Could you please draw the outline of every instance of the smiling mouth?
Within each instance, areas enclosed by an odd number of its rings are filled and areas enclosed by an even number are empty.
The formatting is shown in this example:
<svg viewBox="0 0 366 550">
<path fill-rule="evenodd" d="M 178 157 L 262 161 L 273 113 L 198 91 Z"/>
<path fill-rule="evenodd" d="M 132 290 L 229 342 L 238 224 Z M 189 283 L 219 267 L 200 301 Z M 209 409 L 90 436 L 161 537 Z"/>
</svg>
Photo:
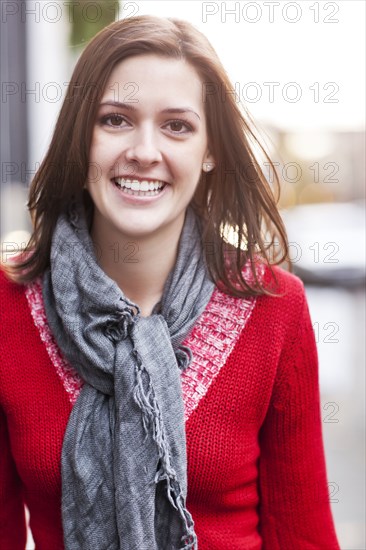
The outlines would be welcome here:
<svg viewBox="0 0 366 550">
<path fill-rule="evenodd" d="M 159 194 L 164 188 L 167 184 L 165 182 L 158 180 L 153 181 L 143 180 L 139 180 L 131 178 L 124 178 L 116 178 L 112 180 L 117 187 L 127 194 L 134 196 L 155 196 Z"/>
</svg>

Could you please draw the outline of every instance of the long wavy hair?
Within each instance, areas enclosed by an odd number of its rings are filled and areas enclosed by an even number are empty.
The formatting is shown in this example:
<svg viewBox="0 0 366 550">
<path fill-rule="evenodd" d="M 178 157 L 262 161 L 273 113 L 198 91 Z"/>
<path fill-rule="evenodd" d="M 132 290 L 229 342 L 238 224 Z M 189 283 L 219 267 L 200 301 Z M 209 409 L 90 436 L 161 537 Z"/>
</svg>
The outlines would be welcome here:
<svg viewBox="0 0 366 550">
<path fill-rule="evenodd" d="M 203 172 L 190 204 L 203 221 L 202 243 L 209 272 L 214 281 L 226 292 L 238 297 L 274 293 L 265 287 L 259 276 L 258 265 L 265 263 L 272 269 L 272 265 L 288 262 L 291 268 L 286 232 L 277 208 L 274 193 L 256 159 L 254 149 L 259 147 L 275 176 L 275 185 L 279 192 L 279 180 L 274 166 L 255 134 L 252 121 L 230 91 L 233 87 L 215 51 L 204 35 L 188 22 L 149 16 L 137 16 L 118 21 L 105 28 L 89 43 L 76 64 L 48 151 L 31 184 L 28 205 L 33 225 L 33 232 L 22 259 L 11 268 L 13 279 L 23 283 L 30 282 L 43 273 L 50 265 L 51 240 L 59 214 L 66 210 L 72 201 L 84 200 L 87 216 L 92 216 L 93 206 L 91 199 L 83 189 L 87 178 L 91 140 L 100 101 L 112 71 L 117 64 L 132 56 L 151 54 L 187 61 L 197 72 L 201 79 L 210 150 L 216 162 L 215 169 L 209 173 Z M 244 264 L 250 266 L 252 277 L 243 277 Z M 228 230 L 234 231 L 234 239 L 227 239 Z"/>
</svg>

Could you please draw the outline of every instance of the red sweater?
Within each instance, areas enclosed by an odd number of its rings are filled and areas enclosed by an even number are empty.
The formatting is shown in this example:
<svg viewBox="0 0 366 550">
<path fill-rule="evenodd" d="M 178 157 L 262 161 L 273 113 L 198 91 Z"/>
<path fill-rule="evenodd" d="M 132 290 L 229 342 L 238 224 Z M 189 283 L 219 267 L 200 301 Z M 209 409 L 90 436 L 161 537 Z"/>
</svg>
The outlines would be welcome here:
<svg viewBox="0 0 366 550">
<path fill-rule="evenodd" d="M 236 299 L 222 293 L 216 288 L 210 302 L 185 341 L 192 349 L 194 360 L 181 378 L 185 405 L 188 463 L 188 507 L 195 521 L 199 550 L 339 550 L 330 508 L 322 436 L 316 345 L 302 283 L 298 278 L 275 267 L 282 296 Z M 30 523 L 37 550 L 62 550 L 60 459 L 63 436 L 71 409 L 83 383 L 62 357 L 49 330 L 44 313 L 40 283 L 34 283 L 25 287 L 8 282 L 0 272 L 0 352 L 0 550 L 24 550 L 26 537 L 24 502 L 30 510 Z"/>
</svg>

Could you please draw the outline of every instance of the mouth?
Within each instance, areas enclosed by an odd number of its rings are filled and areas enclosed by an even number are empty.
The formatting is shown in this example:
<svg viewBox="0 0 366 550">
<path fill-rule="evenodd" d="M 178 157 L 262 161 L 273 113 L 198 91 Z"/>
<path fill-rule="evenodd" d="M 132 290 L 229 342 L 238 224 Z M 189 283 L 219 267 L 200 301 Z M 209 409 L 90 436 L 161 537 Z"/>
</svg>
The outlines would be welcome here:
<svg viewBox="0 0 366 550">
<path fill-rule="evenodd" d="M 112 180 L 116 187 L 120 189 L 125 193 L 129 195 L 134 196 L 150 197 L 159 195 L 166 186 L 167 184 L 166 182 L 158 180 L 147 180 L 132 178 L 117 177 Z"/>
</svg>

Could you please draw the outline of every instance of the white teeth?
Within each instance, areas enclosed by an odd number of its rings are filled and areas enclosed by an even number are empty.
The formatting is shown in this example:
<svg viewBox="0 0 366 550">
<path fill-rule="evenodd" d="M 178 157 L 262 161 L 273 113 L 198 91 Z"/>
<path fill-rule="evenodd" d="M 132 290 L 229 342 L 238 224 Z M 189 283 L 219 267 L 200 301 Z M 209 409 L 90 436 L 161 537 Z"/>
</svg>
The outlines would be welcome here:
<svg viewBox="0 0 366 550">
<path fill-rule="evenodd" d="M 142 192 L 152 191 L 160 189 L 165 185 L 164 182 L 158 180 L 153 182 L 145 180 L 140 181 L 140 180 L 124 178 L 116 178 L 115 180 L 119 187 L 124 187 L 133 191 L 144 191 Z"/>
</svg>

